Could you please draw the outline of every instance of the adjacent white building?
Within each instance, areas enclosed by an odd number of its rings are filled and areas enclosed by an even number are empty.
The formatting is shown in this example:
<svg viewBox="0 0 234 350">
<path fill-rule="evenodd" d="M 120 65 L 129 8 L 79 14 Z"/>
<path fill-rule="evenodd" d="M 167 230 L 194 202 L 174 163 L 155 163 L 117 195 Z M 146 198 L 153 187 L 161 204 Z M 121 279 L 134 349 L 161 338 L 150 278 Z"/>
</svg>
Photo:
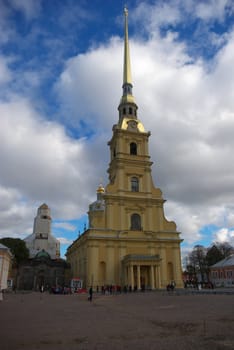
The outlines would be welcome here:
<svg viewBox="0 0 234 350">
<path fill-rule="evenodd" d="M 51 223 L 52 219 L 51 218 L 50 209 L 47 204 L 44 203 L 38 208 L 37 215 L 34 220 L 33 233 L 24 239 L 30 254 L 30 258 L 34 258 L 40 251 L 44 251 L 48 253 L 51 259 L 55 259 L 60 257 L 60 244 L 59 240 L 54 237 L 51 232 Z"/>
<path fill-rule="evenodd" d="M 7 289 L 8 285 L 7 284 L 8 277 L 10 265 L 12 257 L 12 255 L 9 248 L 0 243 L 0 302 L 2 299 L 2 290 Z"/>
</svg>

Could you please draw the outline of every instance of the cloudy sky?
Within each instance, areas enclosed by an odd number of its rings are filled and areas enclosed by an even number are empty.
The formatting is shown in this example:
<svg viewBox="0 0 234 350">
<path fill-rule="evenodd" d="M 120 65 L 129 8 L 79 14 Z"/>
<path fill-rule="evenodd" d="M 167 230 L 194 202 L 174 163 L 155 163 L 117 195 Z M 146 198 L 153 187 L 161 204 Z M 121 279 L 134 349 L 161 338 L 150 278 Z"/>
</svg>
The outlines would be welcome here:
<svg viewBox="0 0 234 350">
<path fill-rule="evenodd" d="M 112 127 L 118 120 L 117 108 L 122 94 L 123 36 L 123 1 L 99 0 L 0 0 L 0 237 L 17 237 L 24 238 L 32 232 L 34 219 L 38 206 L 45 202 L 50 206 L 53 220 L 53 234 L 61 240 L 62 256 L 67 247 L 88 224 L 86 215 L 89 203 L 96 199 L 96 189 L 101 180 L 106 186 L 109 151 L 107 144 L 112 134 Z M 166 200 L 165 212 L 167 219 L 175 221 L 184 241 L 182 248 L 184 254 L 196 244 L 208 246 L 214 241 L 227 241 L 234 245 L 234 15 L 234 0 L 158 0 L 152 1 L 128 0 L 130 48 L 134 95 L 139 108 L 138 116 L 150 134 L 150 153 L 153 164 L 152 170 L 155 185 L 161 189 Z"/>
</svg>

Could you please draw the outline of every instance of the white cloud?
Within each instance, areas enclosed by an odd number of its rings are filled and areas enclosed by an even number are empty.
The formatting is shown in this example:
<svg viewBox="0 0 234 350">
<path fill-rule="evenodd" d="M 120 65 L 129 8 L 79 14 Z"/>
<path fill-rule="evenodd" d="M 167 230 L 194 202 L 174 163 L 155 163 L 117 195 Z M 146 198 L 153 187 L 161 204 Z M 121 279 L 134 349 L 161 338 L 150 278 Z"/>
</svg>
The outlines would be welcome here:
<svg viewBox="0 0 234 350">
<path fill-rule="evenodd" d="M 225 16 L 232 16 L 234 9 L 234 5 L 232 0 L 208 0 L 204 1 L 192 0 L 170 0 L 166 1 L 158 0 L 150 4 L 143 1 L 131 12 L 133 18 L 138 24 L 142 23 L 146 31 L 153 33 L 161 27 L 164 27 L 168 25 L 175 26 L 181 23 L 183 24 L 194 19 L 202 20 L 203 22 L 216 20 L 222 22 L 225 18 Z"/>
<path fill-rule="evenodd" d="M 76 226 L 73 225 L 66 222 L 56 222 L 58 223 L 54 223 L 53 226 L 55 228 L 60 228 L 65 229 L 69 231 L 74 231 L 76 230 Z"/>
<path fill-rule="evenodd" d="M 222 242 L 220 243 L 228 242 L 232 245 L 234 245 L 234 230 L 230 230 L 226 228 L 221 228 L 215 233 L 215 237 L 214 241 L 217 242 Z"/>
<path fill-rule="evenodd" d="M 100 165 L 97 165 L 97 173 L 93 175 L 93 148 L 99 149 L 99 140 L 94 140 L 92 145 L 87 144 L 87 140 L 83 139 L 75 140 L 66 135 L 64 128 L 59 124 L 47 121 L 41 117 L 25 99 L 17 99 L 0 104 L 1 123 L 0 138 L 1 185 L 4 187 L 10 188 L 18 192 L 18 198 L 22 197 L 32 201 L 36 199 L 38 203 L 47 202 L 52 209 L 54 218 L 57 218 L 60 214 L 61 218 L 79 217 L 89 201 L 96 195 L 93 192 L 99 182 L 98 168 L 100 172 Z"/>
<path fill-rule="evenodd" d="M 1 44 L 5 44 L 7 42 L 14 32 L 7 21 L 7 17 L 9 16 L 10 12 L 9 8 L 8 8 L 7 4 L 2 1 L 0 1 L 0 42 Z"/>
<path fill-rule="evenodd" d="M 130 13 L 134 21 L 143 23 L 146 30 L 152 33 L 158 30 L 159 26 L 174 25 L 181 21 L 181 12 L 178 6 L 178 1 L 168 1 L 167 3 L 163 1 L 158 1 L 153 4 L 147 4 L 146 2 L 142 2 L 136 7 L 137 8 Z"/>
<path fill-rule="evenodd" d="M 70 245 L 74 242 L 73 241 L 64 237 L 57 237 L 57 238 L 60 242 L 62 245 Z"/>
<path fill-rule="evenodd" d="M 0 224 L 0 237 L 20 237 L 24 238 L 26 234 L 32 233 L 32 224 L 33 218 L 32 203 L 23 201 L 19 191 L 16 189 L 5 186 L 0 186 Z"/>
<path fill-rule="evenodd" d="M 177 230 L 182 233 L 181 237 L 186 243 L 186 245 L 191 245 L 202 238 L 201 234 L 199 232 L 201 226 L 203 222 L 199 215 L 196 211 L 192 209 L 187 206 L 177 202 L 175 202 L 169 199 L 164 206 L 166 218 L 170 221 L 175 221 L 177 225 Z"/>
<path fill-rule="evenodd" d="M 91 20 L 93 16 L 92 16 L 91 12 L 86 9 L 84 5 L 76 1 L 72 2 L 74 3 L 70 3 L 70 7 L 68 3 L 64 3 L 61 9 L 60 14 L 58 18 L 59 24 L 64 28 L 70 27 L 71 26 L 78 25 L 79 27 L 84 25 L 87 21 Z M 97 17 L 97 12 L 96 15 Z"/>
<path fill-rule="evenodd" d="M 14 10 L 18 10 L 22 12 L 26 18 L 27 19 L 31 19 L 38 16 L 41 9 L 41 0 L 11 0 L 10 3 L 11 5 Z"/>
<path fill-rule="evenodd" d="M 55 89 L 58 93 L 62 102 L 61 107 L 63 109 L 65 117 L 70 119 L 65 121 L 78 127 L 80 122 L 85 121 L 91 129 L 100 131 L 104 130 L 110 130 L 116 113 L 117 107 L 120 97 L 122 70 L 122 42 L 114 37 L 110 42 L 109 46 L 102 46 L 92 49 L 86 54 L 81 54 L 67 61 L 66 68 L 61 75 L 59 80 L 56 85 Z"/>
<path fill-rule="evenodd" d="M 227 223 L 229 226 L 230 227 L 234 227 L 234 207 L 230 207 L 232 208 L 229 208 L 229 211 L 227 217 Z"/>
<path fill-rule="evenodd" d="M 0 56 L 0 86 L 7 83 L 12 79 L 12 75 L 10 69 L 8 68 L 8 64 L 9 60 L 2 56 Z"/>
<path fill-rule="evenodd" d="M 196 16 L 204 20 L 217 19 L 221 21 L 223 20 L 227 11 L 230 11 L 233 6 L 232 0 L 208 0 L 205 2 L 201 2 L 197 4 L 196 9 Z"/>
</svg>

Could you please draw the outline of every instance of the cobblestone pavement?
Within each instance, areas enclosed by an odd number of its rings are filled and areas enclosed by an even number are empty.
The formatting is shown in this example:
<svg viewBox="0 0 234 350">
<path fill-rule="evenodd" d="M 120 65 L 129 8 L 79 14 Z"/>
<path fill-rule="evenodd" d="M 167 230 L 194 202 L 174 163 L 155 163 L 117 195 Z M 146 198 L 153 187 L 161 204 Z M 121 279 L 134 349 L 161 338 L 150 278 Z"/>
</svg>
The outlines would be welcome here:
<svg viewBox="0 0 234 350">
<path fill-rule="evenodd" d="M 127 349 L 168 350 L 174 349 L 187 350 L 229 350 L 234 349 L 234 295 L 214 293 L 202 294 L 157 292 L 133 293 L 118 295 L 107 295 L 95 294 L 92 302 L 87 301 L 87 295 L 53 295 L 46 293 L 19 293 L 5 294 L 3 300 L 0 304 L 0 350 L 54 350 L 93 349 L 98 350 L 102 349 L 115 350 Z"/>
</svg>

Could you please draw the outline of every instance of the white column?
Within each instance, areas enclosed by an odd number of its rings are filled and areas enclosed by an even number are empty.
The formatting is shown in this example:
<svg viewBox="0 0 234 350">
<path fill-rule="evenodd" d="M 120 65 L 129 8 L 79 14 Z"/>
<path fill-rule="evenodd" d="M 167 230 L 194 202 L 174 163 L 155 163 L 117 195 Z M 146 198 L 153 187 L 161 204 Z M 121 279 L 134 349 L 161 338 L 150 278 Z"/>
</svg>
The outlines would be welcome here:
<svg viewBox="0 0 234 350">
<path fill-rule="evenodd" d="M 122 191 L 124 187 L 124 173 L 122 168 L 120 168 L 119 171 L 119 187 Z"/>
<path fill-rule="evenodd" d="M 160 280 L 161 280 L 160 283 L 161 286 L 166 287 L 167 283 L 168 283 L 167 274 L 167 268 L 166 251 L 165 246 L 162 246 L 160 250 L 160 256 L 162 260 L 161 261 L 159 268 L 161 277 Z"/>
<path fill-rule="evenodd" d="M 119 225 L 118 229 L 122 230 L 126 229 L 127 225 L 126 220 L 125 210 L 125 206 L 124 201 L 121 201 L 119 205 L 120 205 L 120 217 L 118 221 L 118 227 Z"/>
<path fill-rule="evenodd" d="M 161 280 L 160 267 L 158 264 L 155 268 L 156 282 L 156 286 L 157 288 L 161 288 Z"/>
<path fill-rule="evenodd" d="M 127 265 L 125 269 L 125 274 L 124 285 L 128 285 L 129 283 L 129 268 Z"/>
<path fill-rule="evenodd" d="M 151 288 L 152 290 L 155 289 L 155 267 L 152 265 L 150 266 L 151 270 Z"/>
<path fill-rule="evenodd" d="M 115 278 L 114 261 L 114 246 L 110 244 L 111 245 L 107 245 L 107 256 L 106 273 L 106 283 L 109 284 L 114 284 L 115 282 Z"/>
<path fill-rule="evenodd" d="M 128 285 L 129 285 L 129 279 L 130 271 L 129 266 L 126 266 L 126 270 L 125 268 L 126 273 L 125 284 Z"/>
<path fill-rule="evenodd" d="M 177 287 L 182 287 L 182 270 L 181 263 L 180 248 L 175 247 L 173 250 L 174 256 L 174 263 L 173 269 L 174 277 L 173 275 Z"/>
<path fill-rule="evenodd" d="M 140 272 L 140 265 L 137 265 L 137 289 L 140 290 L 141 288 Z"/>
<path fill-rule="evenodd" d="M 113 225 L 113 216 L 112 218 L 113 214 L 112 216 L 113 211 L 113 207 L 112 202 L 108 201 L 107 204 L 106 209 L 106 213 L 107 227 L 112 227 Z"/>
<path fill-rule="evenodd" d="M 130 284 L 132 288 L 133 291 L 134 288 L 134 278 L 133 269 L 133 265 L 130 265 L 130 274 L 131 280 Z"/>
</svg>

